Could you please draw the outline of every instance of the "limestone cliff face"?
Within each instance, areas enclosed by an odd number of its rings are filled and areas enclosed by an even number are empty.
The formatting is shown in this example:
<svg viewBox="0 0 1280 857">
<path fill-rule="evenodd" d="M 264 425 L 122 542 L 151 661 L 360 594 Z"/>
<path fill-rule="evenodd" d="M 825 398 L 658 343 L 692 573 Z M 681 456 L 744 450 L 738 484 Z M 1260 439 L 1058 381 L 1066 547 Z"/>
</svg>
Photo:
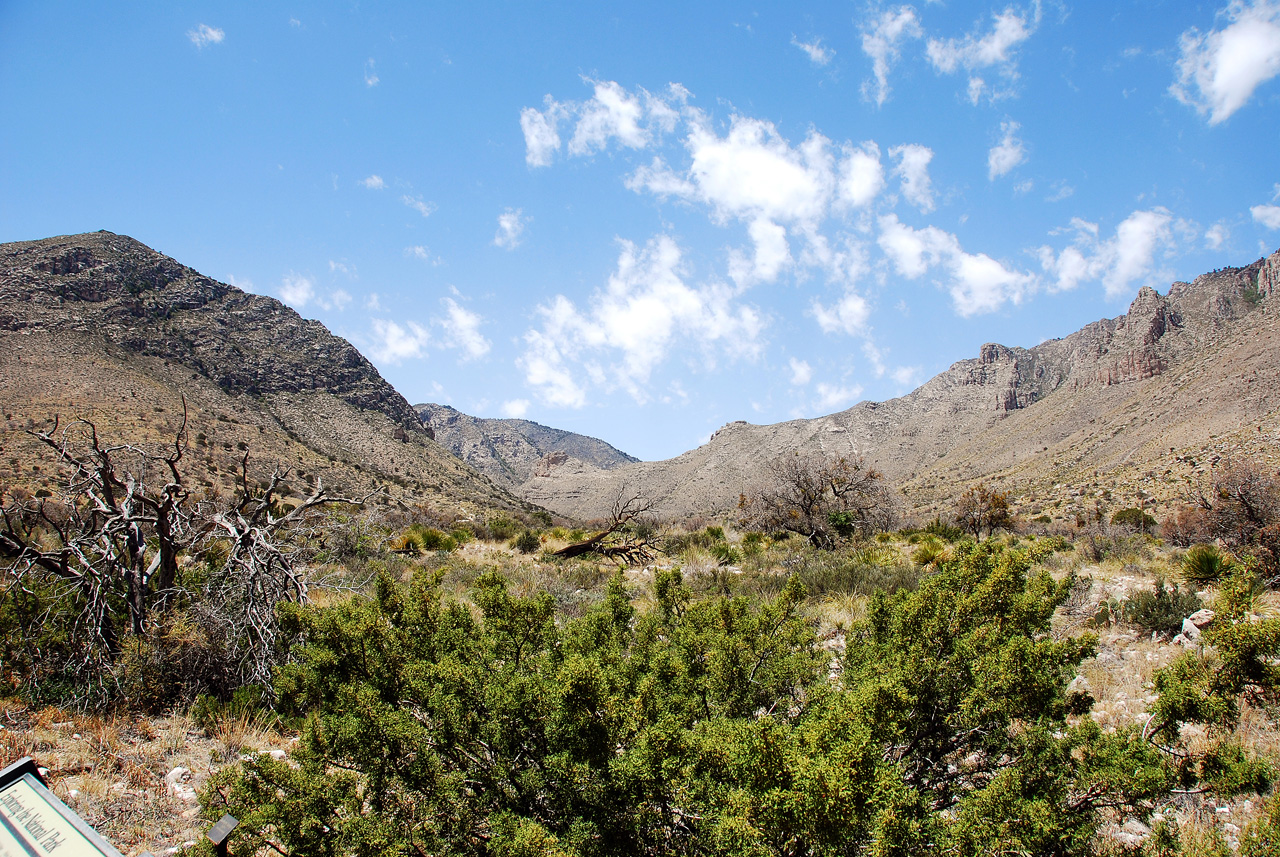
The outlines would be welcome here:
<svg viewBox="0 0 1280 857">
<path fill-rule="evenodd" d="M 10 417 L 0 423 L 0 446 L 31 456 L 22 427 L 54 416 L 91 416 L 111 439 L 132 443 L 172 441 L 175 421 L 187 409 L 194 446 L 189 461 L 192 479 L 214 491 L 232 486 L 245 451 L 258 469 L 291 468 L 300 484 L 321 478 L 327 486 L 359 495 L 379 488 L 386 503 L 394 496 L 454 509 L 530 508 L 434 442 L 411 406 L 350 343 L 270 297 L 249 294 L 196 272 L 128 237 L 102 232 L 0 245 L 0 396 Z M 0 482 L 33 478 L 0 465 Z"/>
<path fill-rule="evenodd" d="M 128 237 L 103 232 L 0 246 L 0 330 L 46 333 L 65 330 L 94 333 L 132 352 L 187 364 L 229 392 L 253 395 L 318 392 L 332 394 L 360 409 L 381 411 L 407 432 L 422 433 L 422 426 L 411 406 L 348 341 L 331 334 L 320 322 L 302 319 L 295 311 L 271 298 L 247 293 L 202 275 Z"/>
<path fill-rule="evenodd" d="M 665 462 L 644 462 L 603 471 L 545 468 L 516 489 L 522 496 L 566 514 L 590 517 L 604 512 L 596 498 L 613 496 L 619 484 L 642 487 L 664 513 L 675 515 L 729 508 L 755 481 L 759 462 L 797 448 L 864 454 L 910 495 L 909 506 L 934 510 L 977 478 L 998 478 L 1031 483 L 1060 482 L 1070 473 L 1151 464 L 1159 451 L 1203 442 L 1250 424 L 1258 434 L 1280 405 L 1280 373 L 1270 368 L 1277 358 L 1269 343 L 1280 340 L 1276 293 L 1280 288 L 1280 252 L 1243 268 L 1228 268 L 1203 275 L 1191 283 L 1174 283 L 1165 296 L 1143 286 L 1124 316 L 1096 321 L 1069 335 L 1027 349 L 987 343 L 975 358 L 959 361 L 906 396 L 881 403 L 865 402 L 830 416 L 763 426 L 733 423 L 722 428 L 702 447 Z"/>
</svg>

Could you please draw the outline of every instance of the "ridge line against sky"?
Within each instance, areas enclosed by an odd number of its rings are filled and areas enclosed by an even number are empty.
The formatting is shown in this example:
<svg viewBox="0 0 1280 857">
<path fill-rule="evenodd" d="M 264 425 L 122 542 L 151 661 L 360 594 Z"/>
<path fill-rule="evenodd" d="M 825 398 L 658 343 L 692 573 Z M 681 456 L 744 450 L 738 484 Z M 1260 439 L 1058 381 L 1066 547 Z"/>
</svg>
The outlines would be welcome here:
<svg viewBox="0 0 1280 857">
<path fill-rule="evenodd" d="M 215 4 L 142 5 L 121 11 L 82 3 L 10 4 L 0 10 L 0 90 L 20 120 L 0 129 L 0 239 L 15 240 L 103 228 L 128 234 L 228 283 L 275 296 L 354 342 L 411 401 L 441 401 L 478 416 L 518 416 L 602 438 L 640 458 L 673 457 L 735 418 L 768 423 L 903 394 L 989 340 L 1027 346 L 1123 311 L 1138 289 L 1253 260 L 1280 245 L 1280 83 L 1280 2 L 1152 3 L 1102 5 L 1049 2 L 686 6 L 624 4 L 605 10 L 576 4 L 531 11 L 481 3 L 453 11 L 394 4 L 373 10 L 322 2 L 288 12 Z"/>
</svg>

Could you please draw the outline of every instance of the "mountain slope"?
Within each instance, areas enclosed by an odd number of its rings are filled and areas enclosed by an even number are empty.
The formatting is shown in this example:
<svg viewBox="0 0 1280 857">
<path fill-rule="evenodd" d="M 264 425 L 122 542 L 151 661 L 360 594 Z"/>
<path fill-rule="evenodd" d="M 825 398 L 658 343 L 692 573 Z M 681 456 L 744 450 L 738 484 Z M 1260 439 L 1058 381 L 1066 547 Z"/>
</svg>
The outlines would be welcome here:
<svg viewBox="0 0 1280 857">
<path fill-rule="evenodd" d="M 572 459 L 592 468 L 609 469 L 638 460 L 598 439 L 544 426 L 528 420 L 479 418 L 464 414 L 449 406 L 428 403 L 413 406 L 424 426 L 430 429 L 439 443 L 470 465 L 504 487 L 515 488 L 535 475 L 552 467 L 562 467 Z"/>
<path fill-rule="evenodd" d="M 381 485 L 390 495 L 427 500 L 450 507 L 526 506 L 436 444 L 411 407 L 349 343 L 271 298 L 250 294 L 202 275 L 128 237 L 102 232 L 0 245 L 0 388 L 5 410 L 0 439 L 6 458 L 0 465 L 0 481 L 48 486 L 54 479 L 47 465 L 33 473 L 26 462 L 36 450 L 22 429 L 57 415 L 93 418 L 106 439 L 136 443 L 171 441 L 186 398 L 194 442 L 187 465 L 195 482 L 216 491 L 231 486 L 240 458 L 249 451 L 251 469 L 260 477 L 278 464 L 292 467 L 341 491 L 363 492 Z"/>
<path fill-rule="evenodd" d="M 1172 502 L 1219 457 L 1243 453 L 1275 461 L 1280 430 L 1280 259 L 1280 252 L 1246 267 L 1224 269 L 1172 287 L 1166 296 L 1144 287 L 1124 316 L 1095 322 L 1068 336 L 1027 349 L 988 344 L 975 359 L 960 361 L 908 395 L 882 403 L 864 402 L 835 415 L 764 426 L 730 423 L 706 444 L 669 461 L 639 463 L 602 471 L 575 465 L 535 476 L 516 489 L 519 495 L 569 516 L 598 517 L 621 486 L 646 494 L 666 516 L 729 509 L 755 486 L 760 463 L 795 449 L 864 454 L 902 492 L 907 509 L 921 516 L 947 511 L 954 497 L 976 480 L 995 480 L 1023 499 L 1022 511 L 1068 518 L 1103 507 Z"/>
</svg>

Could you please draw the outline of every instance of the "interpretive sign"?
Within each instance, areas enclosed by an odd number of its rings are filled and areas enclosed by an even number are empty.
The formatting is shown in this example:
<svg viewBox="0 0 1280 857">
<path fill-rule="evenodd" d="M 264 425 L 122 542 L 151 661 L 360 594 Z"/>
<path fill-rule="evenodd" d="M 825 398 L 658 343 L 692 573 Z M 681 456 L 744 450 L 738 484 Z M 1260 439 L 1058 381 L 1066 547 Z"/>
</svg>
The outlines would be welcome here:
<svg viewBox="0 0 1280 857">
<path fill-rule="evenodd" d="M 45 786 L 34 763 L 29 759 L 24 759 L 0 772 L 0 857 L 122 857 L 119 851 L 110 845 Z"/>
</svg>

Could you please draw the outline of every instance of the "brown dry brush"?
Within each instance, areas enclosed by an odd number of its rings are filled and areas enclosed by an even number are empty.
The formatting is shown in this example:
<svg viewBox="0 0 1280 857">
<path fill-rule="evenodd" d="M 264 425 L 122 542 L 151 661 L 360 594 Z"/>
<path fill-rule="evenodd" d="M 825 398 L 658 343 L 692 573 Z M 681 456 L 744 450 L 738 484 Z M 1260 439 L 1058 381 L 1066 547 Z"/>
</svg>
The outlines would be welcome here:
<svg viewBox="0 0 1280 857">
<path fill-rule="evenodd" d="M 181 465 L 188 445 L 186 405 L 172 444 L 157 453 L 129 444 L 106 444 L 93 421 L 81 419 L 28 433 L 53 452 L 69 476 L 59 496 L 33 497 L 21 491 L 0 491 L 0 563 L 7 609 L 20 602 L 28 612 L 16 620 L 6 618 L 5 674 L 30 692 L 39 692 L 41 684 L 57 685 L 91 706 L 121 695 L 121 666 L 131 661 L 165 659 L 154 647 L 190 635 L 174 635 L 175 610 L 189 611 L 232 662 L 226 665 L 239 682 L 268 685 L 278 634 L 274 606 L 280 601 L 306 601 L 308 584 L 287 537 L 291 530 L 304 529 L 315 509 L 335 503 L 361 504 L 366 499 L 331 497 L 318 479 L 310 496 L 291 508 L 282 507 L 279 495 L 289 471 L 277 469 L 261 489 L 249 479 L 248 452 L 241 461 L 240 491 L 231 505 L 221 506 L 194 496 L 185 483 Z M 194 587 L 181 581 L 184 564 L 198 555 L 205 560 L 207 575 Z M 31 633 L 43 634 L 47 645 L 30 645 Z M 24 646 L 26 657 L 15 656 L 14 649 Z"/>
</svg>

